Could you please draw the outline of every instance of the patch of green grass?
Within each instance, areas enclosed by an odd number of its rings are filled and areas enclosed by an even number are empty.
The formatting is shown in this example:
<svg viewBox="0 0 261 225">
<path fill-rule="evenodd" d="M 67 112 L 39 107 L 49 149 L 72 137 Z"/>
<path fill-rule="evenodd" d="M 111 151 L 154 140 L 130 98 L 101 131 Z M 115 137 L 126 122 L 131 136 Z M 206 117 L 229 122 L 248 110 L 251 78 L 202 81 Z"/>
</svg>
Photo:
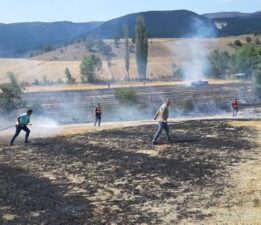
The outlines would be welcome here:
<svg viewBox="0 0 261 225">
<path fill-rule="evenodd" d="M 115 95 L 116 99 L 122 103 L 132 104 L 137 103 L 138 99 L 138 96 L 136 90 L 133 88 L 118 88 L 114 90 Z"/>
</svg>

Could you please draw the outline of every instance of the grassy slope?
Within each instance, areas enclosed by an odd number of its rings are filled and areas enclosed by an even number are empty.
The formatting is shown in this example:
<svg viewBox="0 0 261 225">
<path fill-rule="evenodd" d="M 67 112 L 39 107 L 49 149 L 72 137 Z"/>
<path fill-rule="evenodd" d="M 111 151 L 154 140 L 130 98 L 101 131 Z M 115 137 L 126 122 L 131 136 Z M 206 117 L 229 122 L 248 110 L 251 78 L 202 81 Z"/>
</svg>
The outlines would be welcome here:
<svg viewBox="0 0 261 225">
<path fill-rule="evenodd" d="M 59 78 L 64 79 L 64 71 L 67 66 L 70 70 L 74 77 L 76 77 L 78 81 L 80 80 L 79 67 L 80 61 L 84 55 L 92 54 L 81 44 L 74 44 L 62 49 L 58 49 L 52 52 L 30 59 L 0 59 L 0 82 L 6 81 L 5 73 L 9 71 L 12 71 L 18 74 L 21 81 L 27 81 L 31 82 L 35 79 L 41 79 L 45 74 L 49 80 L 55 81 Z M 172 72 L 171 64 L 175 63 L 182 66 L 185 61 L 188 65 L 190 63 L 188 49 L 188 45 L 192 43 L 192 39 L 155 39 L 150 43 L 149 54 L 148 75 L 149 77 L 161 75 L 170 75 Z M 124 53 L 124 44 L 120 43 L 120 48 L 114 48 L 112 39 L 105 41 L 112 46 L 115 55 L 111 61 L 111 67 L 108 67 L 108 63 L 103 56 L 103 70 L 101 73 L 101 77 L 108 79 L 113 78 L 120 79 L 124 79 L 125 75 L 124 60 L 123 61 Z M 234 49 L 228 45 L 234 42 L 235 39 L 239 39 L 245 42 L 246 36 L 241 36 L 239 37 L 230 37 L 214 39 L 197 39 L 196 42 L 202 42 L 206 50 L 206 55 L 210 51 L 216 49 L 227 50 L 233 53 Z M 130 71 L 131 77 L 136 77 L 137 72 L 136 68 L 135 55 L 131 54 L 131 60 Z"/>
</svg>

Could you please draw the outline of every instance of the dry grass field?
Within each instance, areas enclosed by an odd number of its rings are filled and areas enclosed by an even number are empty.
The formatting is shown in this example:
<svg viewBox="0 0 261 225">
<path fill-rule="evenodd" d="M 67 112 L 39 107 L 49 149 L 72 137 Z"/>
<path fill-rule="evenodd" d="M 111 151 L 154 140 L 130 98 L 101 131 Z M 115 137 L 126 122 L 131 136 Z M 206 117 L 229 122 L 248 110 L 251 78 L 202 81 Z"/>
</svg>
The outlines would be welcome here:
<svg viewBox="0 0 261 225">
<path fill-rule="evenodd" d="M 29 59 L 0 59 L 0 83 L 6 81 L 6 73 L 9 71 L 15 72 L 19 77 L 20 81 L 32 82 L 35 79 L 41 80 L 45 76 L 52 81 L 57 81 L 57 79 L 65 80 L 64 70 L 67 66 L 77 81 L 80 81 L 79 65 L 83 56 L 91 54 L 91 53 L 87 51 L 83 44 L 78 43 Z M 241 40 L 244 44 L 246 41 L 246 36 L 240 36 L 238 37 L 215 38 L 193 39 L 153 39 L 150 43 L 149 51 L 148 76 L 150 78 L 156 78 L 160 76 L 168 75 L 172 75 L 172 64 L 174 63 L 178 65 L 187 66 L 191 63 L 190 57 L 191 49 L 200 45 L 201 47 L 197 54 L 206 55 L 211 51 L 216 49 L 225 50 L 232 52 L 236 49 L 230 45 L 237 39 Z M 111 60 L 111 64 L 109 67 L 107 59 L 103 57 L 103 69 L 101 72 L 100 77 L 104 79 L 113 79 L 122 80 L 125 78 L 126 74 L 124 66 L 124 43 L 121 41 L 119 48 L 115 48 L 112 40 L 106 40 L 106 42 L 112 46 L 114 55 Z M 134 79 L 137 75 L 135 57 L 134 53 L 131 54 L 130 76 Z"/>
</svg>

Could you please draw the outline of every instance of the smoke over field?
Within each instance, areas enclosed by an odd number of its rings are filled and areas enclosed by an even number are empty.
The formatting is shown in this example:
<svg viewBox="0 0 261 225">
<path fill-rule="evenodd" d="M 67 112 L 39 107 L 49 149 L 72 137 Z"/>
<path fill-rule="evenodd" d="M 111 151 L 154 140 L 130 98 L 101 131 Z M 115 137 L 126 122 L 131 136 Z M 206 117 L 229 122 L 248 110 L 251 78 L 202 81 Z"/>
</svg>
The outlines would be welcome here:
<svg viewBox="0 0 261 225">
<path fill-rule="evenodd" d="M 215 37 L 215 30 L 213 30 L 213 27 L 207 26 L 201 21 L 197 19 L 192 19 L 192 26 L 194 31 L 192 35 L 190 35 L 195 37 L 188 39 L 183 39 L 176 43 L 178 49 L 185 49 L 181 52 L 174 52 L 180 58 L 182 58 L 181 65 L 182 69 L 184 73 L 184 79 L 188 81 L 195 81 L 202 80 L 206 78 L 205 76 L 209 66 L 208 56 L 209 52 L 209 49 L 206 41 L 206 37 Z M 213 46 L 216 44 L 212 42 Z"/>
<path fill-rule="evenodd" d="M 126 104 L 119 102 L 115 95 L 114 89 L 75 91 L 42 92 L 34 93 L 26 93 L 24 96 L 25 101 L 28 102 L 28 107 L 36 108 L 36 114 L 40 114 L 62 123 L 71 123 L 92 122 L 94 118 L 94 110 L 97 103 L 101 103 L 103 111 L 103 121 L 116 121 L 133 120 L 152 119 L 154 114 L 158 108 L 164 101 L 167 97 L 171 98 L 173 102 L 171 110 L 171 117 L 177 117 L 189 115 L 210 115 L 223 113 L 230 109 L 230 101 L 237 96 L 244 92 L 245 99 L 247 99 L 247 103 L 251 103 L 253 94 L 251 84 L 236 83 L 232 84 L 213 84 L 208 87 L 190 87 L 174 85 L 166 86 L 154 86 L 136 87 L 137 97 L 137 102 L 133 104 Z"/>
</svg>

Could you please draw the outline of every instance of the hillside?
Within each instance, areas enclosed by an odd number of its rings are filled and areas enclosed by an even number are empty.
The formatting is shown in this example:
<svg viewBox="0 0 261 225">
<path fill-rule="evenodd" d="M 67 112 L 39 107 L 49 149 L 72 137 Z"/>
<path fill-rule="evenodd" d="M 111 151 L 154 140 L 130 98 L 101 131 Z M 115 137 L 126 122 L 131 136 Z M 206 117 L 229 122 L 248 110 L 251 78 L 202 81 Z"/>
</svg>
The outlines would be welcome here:
<svg viewBox="0 0 261 225">
<path fill-rule="evenodd" d="M 203 14 L 203 16 L 204 16 L 211 19 L 224 18 L 230 18 L 247 17 L 261 17 L 261 13 L 260 11 L 258 12 L 252 13 L 236 12 L 219 12 Z"/>
<path fill-rule="evenodd" d="M 44 44 L 51 44 L 54 46 L 60 45 L 73 39 L 83 33 L 85 33 L 95 28 L 101 24 L 101 22 L 80 23 L 64 22 L 45 23 L 37 22 L 31 23 L 22 23 L 4 24 L 0 24 L 0 57 L 18 57 L 26 55 L 29 51 L 42 49 Z"/>
<path fill-rule="evenodd" d="M 80 78 L 79 66 L 83 56 L 93 54 L 93 52 L 89 52 L 82 43 L 77 43 L 53 51 L 30 59 L 0 59 L 0 83 L 6 81 L 6 74 L 9 70 L 15 72 L 19 77 L 20 81 L 32 82 L 35 78 L 41 80 L 44 75 L 50 80 L 55 81 L 60 78 L 60 79 L 65 80 L 64 70 L 68 67 L 74 77 L 76 77 L 79 82 Z M 194 53 L 194 57 L 200 56 L 204 58 L 211 51 L 216 49 L 225 50 L 231 52 L 235 51 L 232 44 L 238 38 L 242 43 L 246 43 L 246 36 L 238 36 L 236 37 L 212 38 L 196 39 L 192 38 L 182 39 L 152 39 L 149 43 L 149 52 L 148 77 L 152 79 L 166 76 L 172 74 L 172 64 L 174 63 L 181 66 L 190 66 L 191 64 L 189 52 L 193 51 L 193 46 L 198 46 L 199 45 L 203 48 L 203 52 L 198 52 Z M 106 58 L 99 54 L 103 61 L 103 68 L 100 74 L 100 78 L 109 79 L 114 78 L 120 80 L 124 79 L 126 74 L 124 66 L 124 44 L 122 39 L 119 48 L 115 48 L 113 44 L 113 40 L 107 40 L 106 43 L 112 46 L 114 56 L 110 59 L 110 66 Z M 137 71 L 136 67 L 135 54 L 131 53 L 130 74 L 131 78 L 137 77 Z M 253 35 L 248 37 L 250 37 L 254 40 Z"/>
<path fill-rule="evenodd" d="M 87 35 L 95 36 L 101 38 L 106 38 L 123 37 L 123 25 L 126 24 L 128 25 L 129 31 L 130 36 L 133 37 L 135 33 L 135 26 L 136 20 L 138 16 L 144 16 L 146 22 L 147 30 L 150 36 L 154 38 L 175 38 L 197 36 L 211 36 L 215 35 L 216 31 L 215 25 L 212 21 L 205 17 L 189 11 L 185 10 L 176 10 L 172 11 L 155 11 L 143 12 L 131 14 L 121 17 L 105 22 L 100 26 L 92 31 L 87 33 Z M 204 29 L 200 28 L 204 27 Z"/>
<path fill-rule="evenodd" d="M 142 14 L 145 18 L 149 38 L 173 38 L 196 37 L 206 37 L 229 36 L 240 35 L 257 32 L 261 32 L 261 12 L 254 13 L 228 12 L 211 13 L 202 15 L 199 15 L 193 12 L 185 10 L 175 10 L 171 11 L 152 11 L 135 13 L 127 15 L 104 22 L 75 23 L 69 22 L 62 22 L 44 23 L 40 22 L 5 24 L 0 24 L 0 57 L 26 57 L 33 53 L 37 53 L 43 49 L 43 45 L 50 44 L 57 48 L 69 42 L 77 43 L 89 36 L 92 36 L 103 39 L 110 39 L 123 36 L 123 25 L 127 23 L 130 37 L 134 37 L 136 18 Z"/>
<path fill-rule="evenodd" d="M 242 17 L 251 15 L 251 13 L 234 12 L 233 12 L 218 12 L 214 13 L 210 13 L 204 14 L 202 15 L 210 19 L 223 18 L 229 18 Z"/>
<path fill-rule="evenodd" d="M 261 16 L 256 16 L 252 15 L 252 16 L 245 17 L 241 17 L 235 18 L 237 17 L 231 18 L 226 18 L 214 19 L 215 22 L 222 23 L 226 25 L 221 29 L 219 31 L 219 35 L 222 36 L 240 35 L 244 34 L 255 33 L 260 33 L 261 31 Z"/>
<path fill-rule="evenodd" d="M 223 29 L 219 29 L 219 33 L 218 31 L 219 36 L 227 36 L 242 35 L 252 33 L 260 33 L 261 31 L 261 11 L 253 13 L 230 12 L 224 12 L 214 13 L 204 14 L 204 16 L 210 19 L 211 19 L 217 24 L 222 24 L 222 26 L 218 26 L 218 27 Z"/>
</svg>

